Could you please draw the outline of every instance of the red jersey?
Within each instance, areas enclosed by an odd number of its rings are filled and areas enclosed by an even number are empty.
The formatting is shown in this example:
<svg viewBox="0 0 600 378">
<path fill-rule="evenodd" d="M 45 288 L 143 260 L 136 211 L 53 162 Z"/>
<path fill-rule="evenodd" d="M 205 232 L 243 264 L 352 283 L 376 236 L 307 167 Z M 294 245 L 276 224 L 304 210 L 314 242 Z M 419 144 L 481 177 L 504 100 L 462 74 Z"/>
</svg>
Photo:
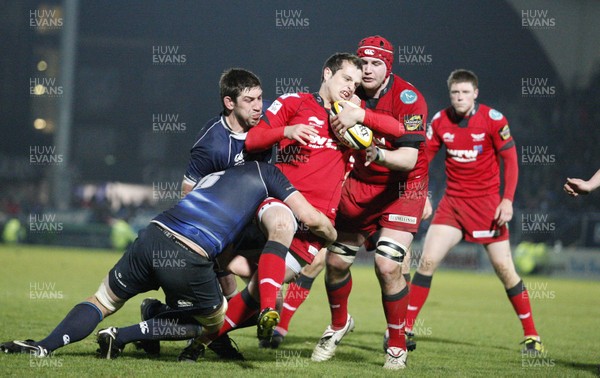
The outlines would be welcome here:
<svg viewBox="0 0 600 378">
<path fill-rule="evenodd" d="M 360 88 L 357 93 L 362 100 L 362 106 L 375 112 L 388 115 L 399 121 L 403 128 L 403 134 L 398 139 L 374 131 L 374 137 L 383 143 L 377 143 L 388 150 L 394 150 L 400 147 L 414 147 L 419 149 L 418 159 L 414 168 L 409 171 L 403 171 L 391 170 L 386 167 L 376 164 L 371 164 L 365 168 L 365 151 L 356 152 L 354 156 L 356 160 L 352 174 L 356 178 L 361 181 L 372 184 L 394 184 L 412 179 L 419 179 L 428 175 L 428 160 L 425 155 L 424 147 L 427 115 L 427 104 L 422 94 L 411 84 L 392 73 L 388 85 L 381 93 L 379 98 L 366 98 Z"/>
<path fill-rule="evenodd" d="M 313 206 L 323 212 L 331 219 L 335 217 L 341 194 L 341 187 L 343 182 L 349 155 L 346 148 L 339 142 L 333 133 L 329 121 L 329 114 L 323 105 L 323 101 L 318 94 L 297 93 L 283 95 L 273 102 L 258 125 L 250 129 L 246 142 L 246 148 L 250 152 L 273 144 L 273 135 L 279 143 L 274 161 L 275 165 L 282 171 L 289 180 L 307 199 Z M 308 144 L 304 146 L 295 141 L 283 137 L 283 127 L 297 124 L 305 124 L 313 126 L 318 130 L 318 136 L 312 138 Z"/>
<path fill-rule="evenodd" d="M 445 169 L 447 177 L 446 195 L 461 197 L 473 197 L 499 193 L 500 185 L 500 173 L 498 155 L 503 150 L 514 148 L 515 144 L 509 129 L 508 122 L 501 112 L 482 104 L 476 104 L 474 109 L 470 115 L 462 117 L 457 115 L 452 107 L 436 113 L 427 132 L 427 155 L 431 159 L 440 148 L 443 143 L 446 147 Z"/>
</svg>

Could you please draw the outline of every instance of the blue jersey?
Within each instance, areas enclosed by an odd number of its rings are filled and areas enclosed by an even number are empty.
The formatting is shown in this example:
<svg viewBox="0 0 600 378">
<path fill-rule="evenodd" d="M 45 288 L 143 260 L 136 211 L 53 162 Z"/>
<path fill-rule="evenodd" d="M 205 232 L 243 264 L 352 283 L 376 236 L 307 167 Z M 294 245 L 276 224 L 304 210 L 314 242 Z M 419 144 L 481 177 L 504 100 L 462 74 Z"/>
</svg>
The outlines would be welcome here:
<svg viewBox="0 0 600 378">
<path fill-rule="evenodd" d="M 260 154 L 247 154 L 244 148 L 244 144 L 247 133 L 241 133 L 233 132 L 228 125 L 225 118 L 221 115 L 210 120 L 200 131 L 197 136 L 196 141 L 192 147 L 190 160 L 184 178 L 188 183 L 194 185 L 202 178 L 211 173 L 221 171 L 243 163 L 248 160 L 254 160 L 265 161 L 268 157 L 266 153 Z"/>
<path fill-rule="evenodd" d="M 176 233 L 190 239 L 204 249 L 211 258 L 222 252 L 223 248 L 233 241 L 252 219 L 259 205 L 268 197 L 273 197 L 284 201 L 296 190 L 282 173 L 275 167 L 266 163 L 258 162 L 248 162 L 248 163 L 205 176 L 188 195 L 173 207 L 157 216 L 153 220 Z"/>
</svg>

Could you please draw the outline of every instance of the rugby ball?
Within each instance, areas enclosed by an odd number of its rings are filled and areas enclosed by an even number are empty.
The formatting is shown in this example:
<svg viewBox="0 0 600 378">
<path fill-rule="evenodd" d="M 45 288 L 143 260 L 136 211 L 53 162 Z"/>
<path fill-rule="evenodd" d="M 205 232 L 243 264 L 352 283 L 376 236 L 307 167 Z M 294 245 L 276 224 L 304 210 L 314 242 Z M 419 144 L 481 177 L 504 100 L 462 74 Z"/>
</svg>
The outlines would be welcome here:
<svg viewBox="0 0 600 378">
<path fill-rule="evenodd" d="M 362 124 L 358 123 L 357 124 L 349 128 L 342 134 L 340 134 L 334 130 L 334 133 L 339 141 L 346 146 L 353 149 L 365 149 L 372 144 L 373 137 L 373 133 L 371 129 Z M 332 115 L 336 115 L 342 111 L 345 106 L 359 107 L 357 105 L 349 101 L 344 100 L 342 101 L 337 101 L 332 104 L 331 113 Z"/>
</svg>

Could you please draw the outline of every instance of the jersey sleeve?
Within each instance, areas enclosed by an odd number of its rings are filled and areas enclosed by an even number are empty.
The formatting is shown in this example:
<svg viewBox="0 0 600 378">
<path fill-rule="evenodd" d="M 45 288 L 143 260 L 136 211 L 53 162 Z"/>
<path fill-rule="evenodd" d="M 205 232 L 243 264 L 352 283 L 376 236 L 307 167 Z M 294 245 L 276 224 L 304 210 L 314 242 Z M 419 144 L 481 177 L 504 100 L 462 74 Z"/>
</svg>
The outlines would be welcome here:
<svg viewBox="0 0 600 378">
<path fill-rule="evenodd" d="M 275 144 L 285 138 L 284 133 L 284 129 L 288 124 L 288 120 L 294 114 L 298 107 L 300 102 L 300 95 L 295 94 L 286 94 L 281 96 L 271 104 L 265 113 L 263 119 L 254 127 L 249 130 L 245 143 L 245 147 L 248 152 L 258 152 L 267 150 Z"/>
<path fill-rule="evenodd" d="M 267 188 L 268 194 L 270 196 L 278 199 L 284 201 L 291 195 L 297 191 L 297 190 L 279 169 L 272 165 L 261 163 L 259 166 L 264 181 Z"/>
<path fill-rule="evenodd" d="M 399 120 L 404 130 L 404 134 L 394 142 L 394 147 L 411 147 L 418 148 L 421 142 L 425 142 L 426 136 L 426 125 L 428 113 L 427 110 L 427 105 L 424 96 L 416 90 L 405 90 L 400 94 L 400 99 L 404 105 L 403 110 L 399 115 Z M 416 100 L 409 104 L 407 102 L 409 101 L 404 99 L 403 94 L 407 91 L 416 96 Z"/>
<path fill-rule="evenodd" d="M 211 143 L 209 142 L 202 136 L 200 136 L 190 151 L 190 159 L 184 177 L 187 180 L 191 182 L 196 183 L 206 175 L 225 168 L 219 168 L 217 162 L 218 158 L 211 149 Z"/>
<path fill-rule="evenodd" d="M 374 131 L 378 133 L 382 134 L 387 137 L 398 138 L 404 134 L 404 130 L 403 125 L 398 120 L 391 116 L 381 113 L 379 113 L 367 108 L 365 111 L 365 115 L 363 123 Z"/>
<path fill-rule="evenodd" d="M 437 129 L 441 118 L 441 112 L 437 112 L 434 116 L 431 122 L 427 127 L 426 136 L 425 153 L 427 158 L 430 163 L 441 147 L 442 143 Z"/>
<path fill-rule="evenodd" d="M 489 123 L 489 133 L 491 134 L 492 140 L 494 147 L 497 152 L 515 146 L 514 140 L 511 134 L 508 122 L 506 118 L 503 114 L 498 111 L 494 109 L 489 109 L 487 116 Z"/>
<path fill-rule="evenodd" d="M 505 116 L 500 112 L 494 109 L 490 108 L 487 115 L 489 122 L 490 132 L 496 155 L 502 158 L 504 165 L 504 189 L 503 198 L 513 201 L 518 179 L 518 161 L 515 142 L 511 134 L 508 122 Z"/>
</svg>

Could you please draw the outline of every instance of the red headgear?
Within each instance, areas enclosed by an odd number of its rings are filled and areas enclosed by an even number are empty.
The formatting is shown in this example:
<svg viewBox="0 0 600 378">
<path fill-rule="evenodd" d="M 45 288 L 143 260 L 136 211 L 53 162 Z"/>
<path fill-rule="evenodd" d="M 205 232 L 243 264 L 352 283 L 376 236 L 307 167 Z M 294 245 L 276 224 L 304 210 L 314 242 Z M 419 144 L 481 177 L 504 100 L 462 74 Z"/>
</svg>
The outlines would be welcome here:
<svg viewBox="0 0 600 378">
<path fill-rule="evenodd" d="M 360 57 L 368 57 L 380 59 L 385 63 L 387 69 L 386 78 L 390 75 L 392 69 L 394 49 L 392 44 L 386 39 L 378 35 L 364 38 L 360 42 L 357 51 L 357 55 Z"/>
</svg>

